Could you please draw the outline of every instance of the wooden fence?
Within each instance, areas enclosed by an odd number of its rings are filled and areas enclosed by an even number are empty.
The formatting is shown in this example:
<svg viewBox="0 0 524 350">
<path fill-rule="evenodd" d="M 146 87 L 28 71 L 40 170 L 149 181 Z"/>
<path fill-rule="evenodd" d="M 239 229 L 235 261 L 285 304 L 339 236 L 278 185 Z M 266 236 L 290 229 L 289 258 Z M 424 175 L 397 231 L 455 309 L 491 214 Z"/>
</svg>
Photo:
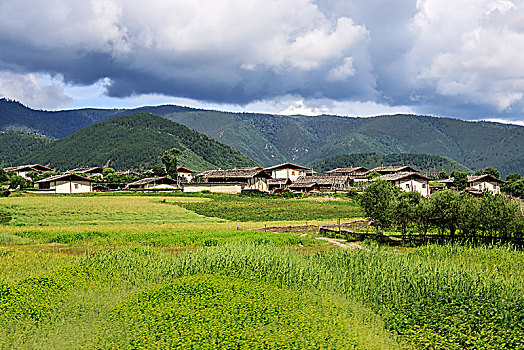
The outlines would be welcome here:
<svg viewBox="0 0 524 350">
<path fill-rule="evenodd" d="M 319 235 L 335 238 L 340 238 L 348 240 L 363 241 L 366 239 L 370 239 L 391 245 L 411 245 L 416 246 L 428 244 L 460 243 L 461 244 L 467 243 L 472 244 L 511 244 L 520 248 L 524 248 L 524 238 L 520 237 L 481 236 L 465 235 L 385 235 L 374 232 L 359 232 L 337 229 L 330 228 L 323 226 L 319 228 Z"/>
<path fill-rule="evenodd" d="M 347 228 L 351 228 L 357 225 L 367 225 L 367 221 L 361 219 L 347 222 L 340 222 L 340 219 L 337 224 L 320 225 L 308 224 L 307 221 L 305 225 L 300 225 L 292 226 L 294 225 L 278 226 L 266 226 L 259 228 L 241 228 L 239 224 L 237 227 L 237 230 L 242 231 L 252 231 L 275 232 L 284 232 L 303 231 L 320 229 L 321 227 L 326 228 L 339 230 L 343 227 Z"/>
</svg>

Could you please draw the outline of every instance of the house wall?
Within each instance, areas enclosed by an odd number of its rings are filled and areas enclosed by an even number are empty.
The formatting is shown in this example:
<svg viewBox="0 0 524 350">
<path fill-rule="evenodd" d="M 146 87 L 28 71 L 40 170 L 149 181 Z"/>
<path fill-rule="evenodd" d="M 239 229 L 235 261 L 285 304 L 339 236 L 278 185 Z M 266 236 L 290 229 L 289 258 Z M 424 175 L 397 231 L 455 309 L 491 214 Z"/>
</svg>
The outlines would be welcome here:
<svg viewBox="0 0 524 350">
<path fill-rule="evenodd" d="M 407 192 L 414 191 L 418 192 L 426 198 L 430 196 L 429 182 L 425 180 L 419 179 L 411 179 L 413 180 L 405 179 L 400 179 L 402 180 L 395 181 L 394 183 L 398 188 L 399 186 L 402 190 Z"/>
<path fill-rule="evenodd" d="M 475 188 L 481 191 L 487 190 L 494 194 L 496 194 L 500 193 L 500 188 L 499 184 L 495 182 L 485 181 L 476 181 L 478 182 L 468 183 L 468 186 L 471 187 Z"/>
<path fill-rule="evenodd" d="M 177 189 L 177 186 L 173 184 L 160 184 L 148 183 L 150 184 L 145 184 L 143 188 L 146 189 L 173 189 L 173 190 Z"/>
<path fill-rule="evenodd" d="M 271 170 L 271 174 L 272 178 L 287 178 L 294 182 L 301 176 L 306 176 L 306 171 L 302 169 L 294 169 L 285 168 L 281 169 L 277 169 Z"/>
<path fill-rule="evenodd" d="M 178 176 L 184 179 L 188 182 L 192 182 L 193 176 L 193 174 L 191 173 L 178 172 Z"/>
<path fill-rule="evenodd" d="M 73 182 L 65 181 L 52 181 L 50 184 L 50 189 L 54 189 L 56 193 L 81 193 L 92 192 L 91 182 L 85 181 L 71 181 Z"/>
<path fill-rule="evenodd" d="M 201 184 L 183 185 L 183 192 L 196 192 L 209 191 L 213 193 L 238 194 L 242 192 L 242 186 L 239 184 L 230 184 L 232 185 L 225 184 L 214 186 L 207 184 L 203 183 Z"/>
<path fill-rule="evenodd" d="M 246 189 L 264 191 L 262 192 L 267 192 L 268 190 L 268 184 L 265 178 L 264 179 L 256 178 L 254 180 L 250 179 L 247 186 L 244 188 Z"/>
</svg>

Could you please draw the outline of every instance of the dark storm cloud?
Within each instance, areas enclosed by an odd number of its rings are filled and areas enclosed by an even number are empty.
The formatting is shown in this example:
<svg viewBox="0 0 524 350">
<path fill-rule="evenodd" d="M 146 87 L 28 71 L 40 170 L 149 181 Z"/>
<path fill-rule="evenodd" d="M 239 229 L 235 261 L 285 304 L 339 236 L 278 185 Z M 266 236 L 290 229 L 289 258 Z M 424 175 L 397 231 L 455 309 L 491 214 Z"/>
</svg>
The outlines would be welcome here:
<svg viewBox="0 0 524 350">
<path fill-rule="evenodd" d="M 524 69 L 524 38 L 522 1 L 492 0 L 469 1 L 465 0 L 412 0 L 399 2 L 339 0 L 228 1 L 202 0 L 189 2 L 180 0 L 161 0 L 153 2 L 112 0 L 73 1 L 57 0 L 46 1 L 21 0 L 0 3 L 0 71 L 16 74 L 43 73 L 59 77 L 71 85 L 89 85 L 106 78 L 107 94 L 113 98 L 155 93 L 212 102 L 241 104 L 293 95 L 307 100 L 366 101 L 388 106 L 409 106 L 420 113 L 447 115 L 473 119 L 497 117 L 520 120 L 523 108 Z M 54 90 L 52 97 L 60 100 Z"/>
</svg>

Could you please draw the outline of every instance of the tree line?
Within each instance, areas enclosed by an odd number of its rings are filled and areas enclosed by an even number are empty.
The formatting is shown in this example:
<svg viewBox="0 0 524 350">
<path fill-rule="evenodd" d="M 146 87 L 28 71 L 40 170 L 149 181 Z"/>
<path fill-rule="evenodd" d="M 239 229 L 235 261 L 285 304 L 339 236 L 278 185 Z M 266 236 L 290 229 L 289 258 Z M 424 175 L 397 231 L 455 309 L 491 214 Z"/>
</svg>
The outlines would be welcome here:
<svg viewBox="0 0 524 350">
<path fill-rule="evenodd" d="M 518 202 L 499 194 L 495 195 L 485 191 L 481 197 L 477 198 L 466 192 L 460 193 L 450 190 L 436 192 L 427 199 L 417 192 L 405 192 L 384 180 L 377 180 L 369 185 L 360 196 L 358 200 L 368 218 L 372 220 L 377 227 L 377 231 L 392 230 L 397 230 L 405 234 L 416 232 L 424 235 L 434 231 L 440 234 L 476 236 L 509 237 L 524 237 L 524 217 Z"/>
</svg>

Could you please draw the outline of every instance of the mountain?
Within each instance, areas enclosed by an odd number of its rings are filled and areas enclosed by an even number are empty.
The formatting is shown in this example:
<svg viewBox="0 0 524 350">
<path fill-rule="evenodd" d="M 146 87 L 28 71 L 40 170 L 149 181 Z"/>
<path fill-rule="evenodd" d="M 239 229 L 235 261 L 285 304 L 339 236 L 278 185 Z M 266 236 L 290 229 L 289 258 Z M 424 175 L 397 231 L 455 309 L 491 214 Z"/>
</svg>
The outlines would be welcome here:
<svg viewBox="0 0 524 350">
<path fill-rule="evenodd" d="M 37 163 L 48 164 L 60 170 L 64 170 L 81 167 L 108 165 L 118 170 L 131 169 L 146 169 L 160 163 L 160 156 L 168 149 L 175 147 L 180 149 L 179 164 L 197 171 L 220 168 L 227 168 L 258 165 L 255 162 L 233 148 L 175 122 L 147 113 L 136 113 L 116 117 L 87 127 L 69 136 L 51 143 L 17 160 L 17 163 Z"/>
<path fill-rule="evenodd" d="M 498 168 L 503 175 L 516 172 L 524 173 L 524 127 L 488 122 L 468 122 L 456 119 L 411 115 L 394 115 L 360 118 L 323 115 L 314 117 L 304 116 L 286 116 L 250 113 L 234 113 L 194 109 L 171 105 L 137 108 L 132 110 L 118 109 L 83 109 L 55 112 L 35 111 L 12 101 L 0 100 L 0 130 L 29 130 L 54 138 L 60 138 L 73 133 L 88 125 L 120 115 L 132 113 L 150 112 L 186 126 L 231 146 L 264 166 L 290 161 L 306 165 L 339 155 L 371 152 L 385 154 L 414 153 L 439 155 L 450 158 L 474 170 L 491 166 Z"/>
<path fill-rule="evenodd" d="M 13 165 L 16 159 L 26 155 L 33 151 L 42 147 L 52 142 L 52 139 L 36 134 L 12 131 L 0 131 L 0 167 L 5 167 Z"/>
<path fill-rule="evenodd" d="M 469 169 L 457 162 L 445 157 L 423 154 L 387 154 L 365 153 L 351 154 L 337 156 L 312 164 L 312 166 L 317 172 L 322 172 L 341 167 L 350 167 L 363 166 L 370 169 L 381 166 L 411 165 L 422 173 L 434 176 L 443 171 L 450 173 L 454 170 L 471 173 L 471 169 Z"/>
</svg>

